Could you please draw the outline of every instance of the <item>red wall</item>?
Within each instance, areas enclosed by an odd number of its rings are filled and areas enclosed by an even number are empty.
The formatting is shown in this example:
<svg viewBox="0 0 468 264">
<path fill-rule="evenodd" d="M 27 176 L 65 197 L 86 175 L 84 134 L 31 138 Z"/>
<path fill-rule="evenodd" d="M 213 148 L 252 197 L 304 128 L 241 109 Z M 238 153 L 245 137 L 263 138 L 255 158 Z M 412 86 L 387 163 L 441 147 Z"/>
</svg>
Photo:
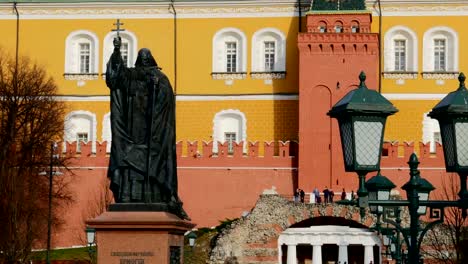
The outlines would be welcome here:
<svg viewBox="0 0 468 264">
<path fill-rule="evenodd" d="M 307 32 L 299 34 L 298 38 L 299 58 L 299 161 L 299 187 L 305 190 L 310 190 L 316 187 L 321 188 L 326 187 L 337 188 L 342 185 L 341 179 L 344 172 L 340 139 L 336 120 L 330 119 L 326 114 L 337 101 L 359 85 L 359 75 L 362 70 L 367 74 L 366 84 L 369 89 L 376 89 L 378 85 L 378 67 L 379 59 L 378 34 L 370 33 L 371 14 L 348 14 L 311 14 L 307 16 Z M 337 23 L 341 23 L 344 29 L 344 33 L 334 33 L 334 27 Z M 359 25 L 359 33 L 350 33 L 352 25 Z M 327 33 L 318 32 L 319 26 L 327 24 Z"/>
</svg>

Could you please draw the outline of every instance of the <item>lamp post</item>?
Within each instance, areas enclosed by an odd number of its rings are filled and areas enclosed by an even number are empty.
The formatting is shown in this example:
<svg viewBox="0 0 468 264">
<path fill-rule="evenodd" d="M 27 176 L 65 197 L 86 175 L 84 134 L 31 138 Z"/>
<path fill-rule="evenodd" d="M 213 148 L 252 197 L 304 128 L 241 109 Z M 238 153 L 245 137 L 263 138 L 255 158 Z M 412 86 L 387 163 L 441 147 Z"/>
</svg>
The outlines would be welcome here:
<svg viewBox="0 0 468 264">
<path fill-rule="evenodd" d="M 94 255 L 95 251 L 93 248 L 94 243 L 95 245 L 96 234 L 96 230 L 93 228 L 88 227 L 85 229 L 88 246 L 88 252 L 90 256 L 91 262 L 92 263 L 94 263 Z"/>
<path fill-rule="evenodd" d="M 340 131 L 345 166 L 345 170 L 349 172 L 355 172 L 359 175 L 358 205 L 363 216 L 365 208 L 370 206 L 370 212 L 377 215 L 377 230 L 387 235 L 397 233 L 393 237 L 393 241 L 396 247 L 396 257 L 397 263 L 401 263 L 401 252 L 400 233 L 408 250 L 408 263 L 416 264 L 420 262 L 420 247 L 425 233 L 435 225 L 444 222 L 444 207 L 457 207 L 462 209 L 465 217 L 468 206 L 468 194 L 466 182 L 468 171 L 468 92 L 465 86 L 465 77 L 462 72 L 459 77 L 460 87 L 455 91 L 450 93 L 433 108 L 429 116 L 438 120 L 440 124 L 446 167 L 448 172 L 459 172 L 461 185 L 459 195 L 460 199 L 456 201 L 444 201 L 429 200 L 429 194 L 434 188 L 428 181 L 421 177 L 418 168 L 419 162 L 414 152 L 410 157 L 408 164 L 410 168 L 410 180 L 401 187 L 407 194 L 407 200 L 389 200 L 390 190 L 396 186 L 388 179 L 379 173 L 374 177 L 365 182 L 365 176 L 368 172 L 379 170 L 381 153 L 386 117 L 399 111 L 393 105 L 380 94 L 365 87 L 365 75 L 361 72 L 359 77 L 361 82 L 360 86 L 346 95 L 329 111 L 328 115 L 338 120 Z M 407 206 L 410 217 L 410 227 L 406 228 L 401 226 L 400 211 L 402 206 Z M 422 229 L 418 218 L 426 213 L 426 208 L 430 207 L 430 217 L 436 220 L 429 223 Z M 395 228 L 381 228 L 381 215 L 385 223 L 390 224 Z M 396 216 L 395 221 L 387 217 L 389 212 L 393 211 Z"/>
<path fill-rule="evenodd" d="M 53 179 L 53 167 L 55 155 L 55 152 L 57 148 L 57 144 L 56 142 L 52 142 L 50 146 L 50 151 L 49 182 L 48 204 L 48 219 L 47 223 L 48 227 L 47 232 L 47 245 L 46 264 L 50 264 L 50 260 L 51 240 L 52 216 L 52 201 Z"/>
</svg>

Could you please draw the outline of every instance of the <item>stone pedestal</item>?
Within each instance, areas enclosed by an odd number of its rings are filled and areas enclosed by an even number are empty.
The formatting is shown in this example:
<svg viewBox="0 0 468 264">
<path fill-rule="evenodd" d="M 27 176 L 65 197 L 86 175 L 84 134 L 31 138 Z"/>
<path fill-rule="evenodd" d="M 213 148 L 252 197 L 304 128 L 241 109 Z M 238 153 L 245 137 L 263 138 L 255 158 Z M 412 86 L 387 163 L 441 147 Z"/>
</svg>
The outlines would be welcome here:
<svg viewBox="0 0 468 264">
<path fill-rule="evenodd" d="M 170 213 L 166 212 L 125 212 L 113 211 L 111 212 L 106 212 L 95 218 L 87 221 L 87 225 L 96 230 L 97 253 L 98 263 L 113 264 L 176 264 L 183 263 L 184 232 L 193 228 L 195 224 L 185 221 Z"/>
</svg>

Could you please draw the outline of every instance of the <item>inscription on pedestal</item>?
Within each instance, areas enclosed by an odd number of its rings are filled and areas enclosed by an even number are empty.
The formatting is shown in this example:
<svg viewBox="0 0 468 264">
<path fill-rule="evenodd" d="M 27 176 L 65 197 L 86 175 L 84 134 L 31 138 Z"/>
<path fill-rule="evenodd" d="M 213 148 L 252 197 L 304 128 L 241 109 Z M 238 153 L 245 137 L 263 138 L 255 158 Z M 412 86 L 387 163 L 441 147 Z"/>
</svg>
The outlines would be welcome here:
<svg viewBox="0 0 468 264">
<path fill-rule="evenodd" d="M 120 259 L 120 264 L 145 264 L 145 263 L 144 259 Z"/>
<path fill-rule="evenodd" d="M 121 257 L 119 263 L 122 264 L 145 264 L 145 259 L 141 258 L 128 258 L 131 257 L 149 257 L 154 256 L 154 253 L 149 251 L 145 251 L 141 252 L 111 252 L 111 256 L 117 257 Z"/>
</svg>

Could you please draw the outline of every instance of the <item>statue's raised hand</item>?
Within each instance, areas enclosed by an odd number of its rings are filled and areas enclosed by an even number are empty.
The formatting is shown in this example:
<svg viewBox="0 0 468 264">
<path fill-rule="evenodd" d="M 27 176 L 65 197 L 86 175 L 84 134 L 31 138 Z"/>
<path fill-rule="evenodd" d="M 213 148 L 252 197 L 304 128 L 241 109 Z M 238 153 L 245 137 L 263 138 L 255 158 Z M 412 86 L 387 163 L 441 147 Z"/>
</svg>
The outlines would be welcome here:
<svg viewBox="0 0 468 264">
<path fill-rule="evenodd" d="M 122 43 L 121 38 L 120 36 L 116 37 L 115 37 L 113 41 L 114 49 L 120 50 L 121 44 Z"/>
</svg>

